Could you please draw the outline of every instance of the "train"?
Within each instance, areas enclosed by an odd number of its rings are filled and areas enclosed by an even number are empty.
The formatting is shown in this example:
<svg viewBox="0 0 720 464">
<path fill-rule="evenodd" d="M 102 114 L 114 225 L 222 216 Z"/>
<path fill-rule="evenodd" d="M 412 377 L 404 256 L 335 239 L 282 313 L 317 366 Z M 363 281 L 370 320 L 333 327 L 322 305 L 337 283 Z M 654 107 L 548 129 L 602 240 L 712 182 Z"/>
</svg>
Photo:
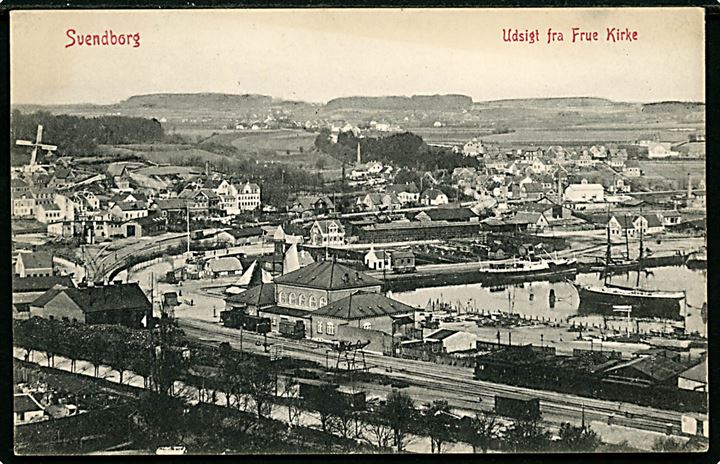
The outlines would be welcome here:
<svg viewBox="0 0 720 464">
<path fill-rule="evenodd" d="M 495 413 L 501 416 L 521 420 L 539 420 L 541 417 L 539 398 L 530 398 L 524 399 L 495 395 Z"/>
<path fill-rule="evenodd" d="M 220 313 L 220 318 L 221 322 L 225 327 L 236 328 L 241 328 L 248 331 L 260 333 L 266 333 L 270 331 L 270 326 L 271 322 L 269 318 L 249 315 L 239 310 L 227 310 Z"/>
</svg>

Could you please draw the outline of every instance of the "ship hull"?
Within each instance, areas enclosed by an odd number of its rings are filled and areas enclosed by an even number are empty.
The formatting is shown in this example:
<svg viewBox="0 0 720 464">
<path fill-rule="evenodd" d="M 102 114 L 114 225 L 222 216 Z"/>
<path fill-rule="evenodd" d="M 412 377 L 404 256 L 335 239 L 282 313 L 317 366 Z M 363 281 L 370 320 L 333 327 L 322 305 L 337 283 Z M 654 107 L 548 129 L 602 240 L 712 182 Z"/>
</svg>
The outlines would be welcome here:
<svg viewBox="0 0 720 464">
<path fill-rule="evenodd" d="M 681 320 L 681 303 L 682 297 L 652 297 L 637 295 L 609 293 L 581 286 L 578 290 L 580 301 L 578 312 L 582 314 L 623 315 L 613 310 L 615 306 L 632 306 L 630 316 L 634 318 L 655 318 Z"/>
<path fill-rule="evenodd" d="M 577 264 L 572 264 L 554 265 L 552 264 L 547 267 L 532 269 L 525 269 L 494 271 L 480 271 L 481 281 L 489 283 L 508 282 L 517 282 L 552 279 L 556 278 L 560 280 L 574 277 L 577 273 Z"/>
<path fill-rule="evenodd" d="M 686 262 L 686 266 L 690 269 L 707 269 L 707 257 L 689 257 Z"/>
</svg>

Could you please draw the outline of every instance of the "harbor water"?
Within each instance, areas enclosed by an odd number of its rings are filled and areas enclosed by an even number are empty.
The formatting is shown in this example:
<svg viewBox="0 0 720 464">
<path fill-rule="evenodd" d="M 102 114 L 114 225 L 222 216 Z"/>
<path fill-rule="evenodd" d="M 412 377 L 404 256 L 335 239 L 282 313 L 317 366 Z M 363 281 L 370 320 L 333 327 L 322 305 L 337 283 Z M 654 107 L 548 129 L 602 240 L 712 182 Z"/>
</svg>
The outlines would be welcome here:
<svg viewBox="0 0 720 464">
<path fill-rule="evenodd" d="M 498 311 L 517 314 L 526 317 L 550 320 L 564 321 L 577 316 L 579 303 L 578 292 L 570 281 L 555 282 L 535 281 L 495 287 L 486 287 L 481 284 L 421 288 L 410 291 L 392 293 L 392 298 L 415 307 L 426 308 L 439 307 L 443 302 L 463 312 L 487 312 Z M 691 270 L 686 267 L 667 266 L 640 271 L 639 283 L 640 288 L 670 291 L 686 291 L 686 301 L 681 301 L 681 314 L 685 314 L 685 328 L 687 333 L 696 333 L 706 336 L 706 325 L 700 309 L 707 301 L 707 270 Z M 635 286 L 638 281 L 638 271 L 633 271 L 612 276 L 610 282 L 620 285 Z M 588 285 L 602 285 L 603 278 L 597 274 L 578 274 L 574 283 Z M 551 306 L 551 293 L 554 293 L 555 301 Z"/>
</svg>

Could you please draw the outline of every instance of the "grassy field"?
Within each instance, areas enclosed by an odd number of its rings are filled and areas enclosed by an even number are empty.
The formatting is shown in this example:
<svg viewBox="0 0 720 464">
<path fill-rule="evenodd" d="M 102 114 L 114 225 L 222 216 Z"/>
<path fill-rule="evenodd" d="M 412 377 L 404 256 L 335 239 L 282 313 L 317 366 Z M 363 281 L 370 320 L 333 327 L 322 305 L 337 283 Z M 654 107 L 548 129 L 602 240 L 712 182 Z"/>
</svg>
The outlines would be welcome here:
<svg viewBox="0 0 720 464">
<path fill-rule="evenodd" d="M 440 128 L 436 129 L 422 128 L 408 129 L 424 138 L 425 142 L 440 144 L 452 144 L 463 143 L 475 137 L 482 139 L 483 141 L 504 144 L 516 143 L 545 145 L 564 144 L 585 144 L 590 145 L 600 143 L 630 143 L 645 139 L 652 139 L 656 137 L 663 141 L 670 141 L 674 142 L 687 140 L 689 134 L 696 133 L 669 130 L 672 128 L 639 128 L 633 127 L 619 128 L 576 127 L 576 128 L 540 129 L 519 129 L 514 132 L 503 134 L 492 134 L 488 129 L 482 128 L 475 129 L 461 128 Z"/>
<path fill-rule="evenodd" d="M 215 135 L 203 141 L 202 144 L 211 143 L 234 147 L 239 150 L 242 154 L 251 153 L 267 150 L 282 151 L 290 150 L 298 151 L 301 146 L 305 152 L 313 147 L 316 134 L 299 130 L 263 130 L 261 131 L 239 131 Z"/>
<path fill-rule="evenodd" d="M 640 161 L 641 168 L 644 172 L 645 177 L 650 178 L 663 178 L 676 181 L 682 188 L 686 188 L 687 176 L 689 172 L 693 178 L 693 183 L 696 187 L 700 177 L 705 178 L 705 162 L 700 160 L 689 160 L 687 161 Z"/>
</svg>

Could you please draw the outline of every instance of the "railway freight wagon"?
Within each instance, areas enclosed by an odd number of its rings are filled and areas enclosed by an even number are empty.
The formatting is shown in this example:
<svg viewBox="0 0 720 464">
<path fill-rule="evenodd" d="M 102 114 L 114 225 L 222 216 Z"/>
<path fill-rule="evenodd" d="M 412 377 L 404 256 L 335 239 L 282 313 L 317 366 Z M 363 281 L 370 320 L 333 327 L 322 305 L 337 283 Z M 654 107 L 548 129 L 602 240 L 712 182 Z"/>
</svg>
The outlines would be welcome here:
<svg viewBox="0 0 720 464">
<path fill-rule="evenodd" d="M 531 398 L 525 399 L 500 396 L 495 395 L 495 413 L 501 416 L 522 420 L 535 420 L 540 419 L 541 416 L 539 398 Z"/>
<path fill-rule="evenodd" d="M 279 333 L 283 336 L 294 339 L 300 339 L 305 338 L 305 327 L 304 322 L 300 320 L 294 321 L 289 321 L 284 319 L 280 320 L 278 328 Z"/>
<path fill-rule="evenodd" d="M 343 399 L 350 408 L 355 411 L 366 410 L 366 396 L 365 392 L 353 392 L 347 391 L 335 384 L 321 381 L 302 379 L 299 384 L 299 396 L 307 401 L 318 400 L 325 400 L 328 393 L 327 390 L 329 388 Z"/>
<path fill-rule="evenodd" d="M 269 331 L 269 329 L 271 322 L 269 318 L 254 316 L 245 314 L 241 311 L 235 310 L 230 310 L 220 312 L 220 319 L 224 326 L 232 328 L 241 328 L 248 331 L 262 333 Z"/>
</svg>

